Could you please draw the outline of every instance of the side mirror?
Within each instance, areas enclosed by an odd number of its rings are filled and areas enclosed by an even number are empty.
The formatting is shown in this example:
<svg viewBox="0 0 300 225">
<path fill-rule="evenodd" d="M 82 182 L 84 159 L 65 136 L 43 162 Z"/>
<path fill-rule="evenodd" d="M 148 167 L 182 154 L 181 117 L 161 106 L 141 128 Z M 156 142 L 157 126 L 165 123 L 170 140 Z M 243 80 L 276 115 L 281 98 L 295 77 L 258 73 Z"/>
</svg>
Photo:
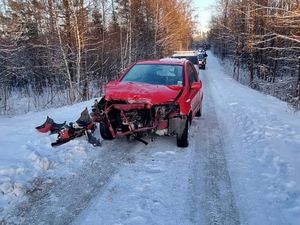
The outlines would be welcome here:
<svg viewBox="0 0 300 225">
<path fill-rule="evenodd" d="M 195 82 L 193 83 L 191 88 L 194 90 L 200 90 L 202 87 L 202 83 L 200 80 L 199 82 Z"/>
</svg>

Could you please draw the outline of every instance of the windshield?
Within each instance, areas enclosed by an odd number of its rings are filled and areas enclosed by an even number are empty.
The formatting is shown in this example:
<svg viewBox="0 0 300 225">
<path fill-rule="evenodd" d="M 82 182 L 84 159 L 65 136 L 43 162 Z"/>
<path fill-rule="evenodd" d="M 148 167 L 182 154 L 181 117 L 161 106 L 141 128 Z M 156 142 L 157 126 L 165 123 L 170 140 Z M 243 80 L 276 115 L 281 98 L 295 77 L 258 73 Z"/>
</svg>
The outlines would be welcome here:
<svg viewBox="0 0 300 225">
<path fill-rule="evenodd" d="M 199 60 L 206 58 L 204 54 L 199 54 L 198 57 Z"/>
<path fill-rule="evenodd" d="M 181 65 L 174 65 L 152 64 L 138 64 L 134 66 L 126 73 L 126 74 L 121 81 L 128 82 L 133 82 L 144 83 L 160 85 L 183 85 L 183 66 Z"/>
</svg>

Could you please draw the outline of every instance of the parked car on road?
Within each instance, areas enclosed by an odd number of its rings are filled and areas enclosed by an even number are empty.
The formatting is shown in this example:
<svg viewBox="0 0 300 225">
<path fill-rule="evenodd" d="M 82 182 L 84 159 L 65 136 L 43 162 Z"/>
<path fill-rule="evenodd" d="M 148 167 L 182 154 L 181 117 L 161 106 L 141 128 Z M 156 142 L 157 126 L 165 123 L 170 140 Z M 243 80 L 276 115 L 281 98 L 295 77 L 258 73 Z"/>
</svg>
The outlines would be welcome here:
<svg viewBox="0 0 300 225">
<path fill-rule="evenodd" d="M 199 72 L 198 63 L 198 56 L 197 51 L 174 51 L 176 52 L 172 55 L 172 59 L 173 58 L 183 59 L 184 58 L 191 61 L 194 65 L 197 71 L 197 73 Z"/>
<path fill-rule="evenodd" d="M 202 83 L 192 63 L 188 60 L 173 59 L 169 58 L 160 60 L 140 61 L 130 66 L 119 79 L 108 83 L 105 88 L 105 93 L 99 102 L 95 103 L 92 116 L 94 121 L 100 123 L 100 133 L 103 139 L 112 139 L 121 136 L 131 136 L 140 139 L 141 135 L 145 133 L 154 133 L 158 135 L 176 135 L 177 139 L 177 147 L 188 147 L 188 132 L 192 119 L 196 116 L 201 116 L 203 94 L 202 89 Z"/>
<path fill-rule="evenodd" d="M 199 68 L 204 69 L 206 68 L 207 55 L 205 51 L 204 53 L 202 53 L 198 54 L 198 60 Z"/>
</svg>

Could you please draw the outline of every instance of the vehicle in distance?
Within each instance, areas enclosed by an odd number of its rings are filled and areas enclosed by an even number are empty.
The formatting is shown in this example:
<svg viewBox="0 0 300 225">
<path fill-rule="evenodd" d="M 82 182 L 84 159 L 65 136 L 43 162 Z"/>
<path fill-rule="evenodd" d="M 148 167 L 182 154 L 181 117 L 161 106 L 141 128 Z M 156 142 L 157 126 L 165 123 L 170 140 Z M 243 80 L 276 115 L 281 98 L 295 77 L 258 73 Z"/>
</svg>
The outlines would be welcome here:
<svg viewBox="0 0 300 225">
<path fill-rule="evenodd" d="M 99 102 L 95 103 L 92 115 L 94 121 L 100 123 L 100 133 L 103 139 L 109 140 L 121 136 L 131 136 L 139 139 L 145 133 L 154 133 L 158 135 L 176 135 L 178 147 L 188 147 L 188 132 L 192 119 L 196 116 L 201 116 L 203 94 L 202 89 L 202 83 L 192 63 L 188 60 L 173 59 L 169 58 L 160 60 L 140 61 L 128 67 L 118 80 L 109 82 L 106 86 L 104 95 Z"/>
<path fill-rule="evenodd" d="M 198 55 L 197 51 L 175 51 L 173 55 L 172 54 L 172 58 L 182 59 L 186 59 L 191 61 L 193 65 L 194 65 L 197 72 L 198 74 L 199 70 L 199 64 Z"/>
<path fill-rule="evenodd" d="M 201 69 L 205 69 L 206 66 L 207 56 L 206 52 L 201 52 L 203 53 L 198 54 L 198 58 L 199 68 Z"/>
</svg>

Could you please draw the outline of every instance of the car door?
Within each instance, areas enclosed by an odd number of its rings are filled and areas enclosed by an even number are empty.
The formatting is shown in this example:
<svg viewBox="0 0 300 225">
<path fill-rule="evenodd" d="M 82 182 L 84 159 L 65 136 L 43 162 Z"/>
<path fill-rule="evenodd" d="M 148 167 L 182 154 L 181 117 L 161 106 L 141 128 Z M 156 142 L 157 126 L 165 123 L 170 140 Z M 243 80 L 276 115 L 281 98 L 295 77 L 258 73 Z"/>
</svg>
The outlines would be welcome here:
<svg viewBox="0 0 300 225">
<path fill-rule="evenodd" d="M 193 113 L 193 117 L 200 108 L 201 99 L 200 92 L 201 89 L 192 89 L 192 86 L 194 82 L 199 82 L 198 74 L 195 69 L 193 65 L 190 62 L 188 65 L 189 87 L 189 92 L 190 90 L 189 96 L 191 107 Z"/>
</svg>

